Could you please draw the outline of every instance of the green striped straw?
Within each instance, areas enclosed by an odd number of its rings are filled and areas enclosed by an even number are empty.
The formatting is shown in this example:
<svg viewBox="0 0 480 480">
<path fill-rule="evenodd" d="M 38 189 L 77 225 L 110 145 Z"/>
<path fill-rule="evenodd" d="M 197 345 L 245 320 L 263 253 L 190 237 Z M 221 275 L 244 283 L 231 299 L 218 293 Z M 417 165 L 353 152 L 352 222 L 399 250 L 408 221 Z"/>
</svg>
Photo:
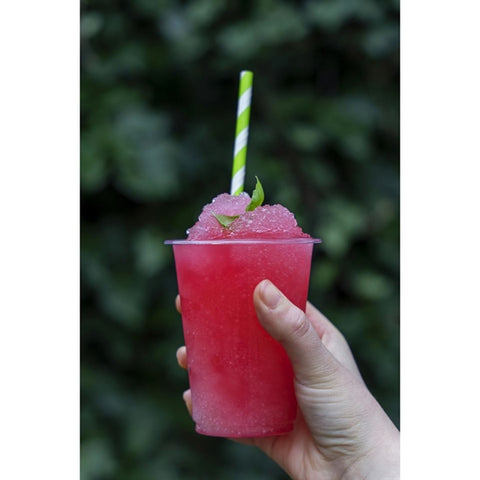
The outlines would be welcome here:
<svg viewBox="0 0 480 480">
<path fill-rule="evenodd" d="M 252 89 L 253 73 L 250 71 L 241 71 L 240 76 L 240 81 L 237 110 L 236 128 L 234 149 L 234 153 L 232 174 L 230 195 L 238 195 L 243 191 L 244 187 L 245 169 L 248 137 Z"/>
</svg>

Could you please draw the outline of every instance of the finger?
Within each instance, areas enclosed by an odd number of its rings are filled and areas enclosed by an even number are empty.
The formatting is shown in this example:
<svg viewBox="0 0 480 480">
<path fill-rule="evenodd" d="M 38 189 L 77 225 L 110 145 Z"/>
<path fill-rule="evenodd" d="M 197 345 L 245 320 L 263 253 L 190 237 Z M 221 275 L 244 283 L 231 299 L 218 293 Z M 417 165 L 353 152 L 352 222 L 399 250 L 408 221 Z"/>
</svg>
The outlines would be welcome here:
<svg viewBox="0 0 480 480">
<path fill-rule="evenodd" d="M 180 367 L 187 369 L 187 351 L 185 346 L 182 346 L 177 349 L 176 355 L 177 361 Z"/>
<path fill-rule="evenodd" d="M 180 295 L 177 294 L 176 298 L 175 299 L 175 305 L 177 310 L 181 315 L 181 306 Z"/>
<path fill-rule="evenodd" d="M 322 340 L 325 335 L 330 334 L 336 330 L 336 327 L 330 322 L 326 316 L 317 309 L 309 302 L 307 302 L 306 309 L 306 314 L 309 319 L 314 327 L 317 333 Z"/>
<path fill-rule="evenodd" d="M 355 375 L 355 376 L 363 381 L 359 370 L 349 346 L 346 340 L 342 334 L 328 319 L 325 315 L 324 315 L 309 302 L 308 301 L 306 308 L 306 315 L 325 346 L 338 361 Z"/>
<path fill-rule="evenodd" d="M 267 279 L 258 284 L 254 292 L 254 305 L 260 322 L 270 335 L 282 344 L 291 361 L 297 382 L 307 387 L 322 388 L 330 387 L 335 380 L 340 367 L 338 362 L 323 344 L 316 330 L 304 312 L 294 305 Z"/>
<path fill-rule="evenodd" d="M 186 407 L 191 417 L 192 415 L 192 409 L 191 390 L 189 389 L 183 392 L 183 399 L 186 405 Z"/>
</svg>

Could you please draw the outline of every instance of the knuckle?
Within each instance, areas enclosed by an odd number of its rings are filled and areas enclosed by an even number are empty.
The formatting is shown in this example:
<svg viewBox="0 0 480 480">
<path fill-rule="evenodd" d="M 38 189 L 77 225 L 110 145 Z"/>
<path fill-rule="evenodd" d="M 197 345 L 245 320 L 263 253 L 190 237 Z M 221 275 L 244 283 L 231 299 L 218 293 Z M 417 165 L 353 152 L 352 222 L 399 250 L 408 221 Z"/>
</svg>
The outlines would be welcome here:
<svg viewBox="0 0 480 480">
<path fill-rule="evenodd" d="M 309 335 L 311 327 L 311 325 L 306 316 L 300 309 L 292 307 L 290 310 L 291 317 L 290 326 L 291 331 L 291 335 L 300 338 L 305 337 Z"/>
</svg>

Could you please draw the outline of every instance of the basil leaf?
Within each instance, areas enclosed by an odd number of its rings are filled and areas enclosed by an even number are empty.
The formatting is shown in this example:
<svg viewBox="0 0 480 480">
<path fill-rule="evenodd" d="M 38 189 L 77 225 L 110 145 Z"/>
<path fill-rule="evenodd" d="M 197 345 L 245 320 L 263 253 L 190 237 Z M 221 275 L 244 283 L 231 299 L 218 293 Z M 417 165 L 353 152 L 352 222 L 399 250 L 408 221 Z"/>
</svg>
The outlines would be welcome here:
<svg viewBox="0 0 480 480">
<path fill-rule="evenodd" d="M 259 177 L 255 177 L 257 181 L 255 188 L 252 194 L 252 198 L 250 203 L 249 204 L 246 209 L 246 211 L 252 211 L 254 210 L 263 203 L 264 199 L 264 193 L 263 188 L 258 178 Z"/>
<path fill-rule="evenodd" d="M 239 215 L 231 216 L 213 213 L 213 214 L 222 227 L 227 228 L 239 217 Z"/>
</svg>

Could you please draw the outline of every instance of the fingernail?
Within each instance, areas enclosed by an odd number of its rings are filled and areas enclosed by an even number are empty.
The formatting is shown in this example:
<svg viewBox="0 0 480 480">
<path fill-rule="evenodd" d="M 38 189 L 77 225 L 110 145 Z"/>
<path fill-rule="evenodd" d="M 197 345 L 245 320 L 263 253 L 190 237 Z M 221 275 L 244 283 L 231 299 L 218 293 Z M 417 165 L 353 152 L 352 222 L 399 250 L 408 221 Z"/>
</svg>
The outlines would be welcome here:
<svg viewBox="0 0 480 480">
<path fill-rule="evenodd" d="M 271 309 L 275 309 L 279 303 L 282 297 L 281 293 L 269 280 L 265 280 L 261 288 L 261 297 L 264 303 L 267 307 Z"/>
</svg>

